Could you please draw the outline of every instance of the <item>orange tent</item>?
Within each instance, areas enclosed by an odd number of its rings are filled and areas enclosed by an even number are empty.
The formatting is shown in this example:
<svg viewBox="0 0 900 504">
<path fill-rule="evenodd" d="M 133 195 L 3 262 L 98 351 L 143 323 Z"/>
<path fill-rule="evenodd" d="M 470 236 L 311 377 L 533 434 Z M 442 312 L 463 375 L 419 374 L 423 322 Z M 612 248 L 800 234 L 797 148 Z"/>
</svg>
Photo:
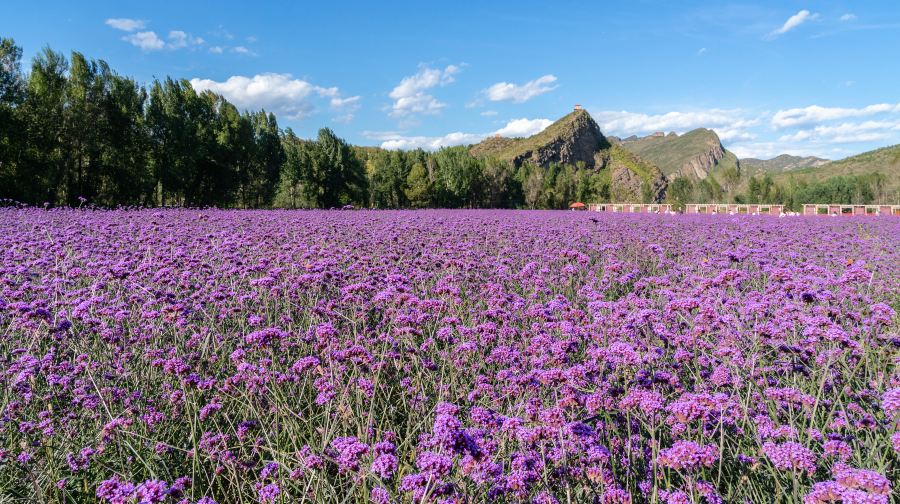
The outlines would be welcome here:
<svg viewBox="0 0 900 504">
<path fill-rule="evenodd" d="M 580 202 L 575 202 L 571 204 L 570 203 L 569 208 L 575 210 L 583 209 L 585 208 L 585 204 Z"/>
</svg>

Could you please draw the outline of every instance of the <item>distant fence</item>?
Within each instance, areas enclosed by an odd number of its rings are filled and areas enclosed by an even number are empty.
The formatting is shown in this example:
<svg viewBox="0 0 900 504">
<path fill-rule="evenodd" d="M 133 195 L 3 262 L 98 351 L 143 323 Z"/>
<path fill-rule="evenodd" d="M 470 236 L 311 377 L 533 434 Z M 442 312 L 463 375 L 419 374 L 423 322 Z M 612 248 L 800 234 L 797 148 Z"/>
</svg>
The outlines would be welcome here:
<svg viewBox="0 0 900 504">
<path fill-rule="evenodd" d="M 688 203 L 685 207 L 684 214 L 768 215 L 776 216 L 785 215 L 785 209 L 783 205 L 773 204 L 762 204 Z M 808 216 L 825 215 L 848 216 L 900 216 L 900 205 L 851 205 L 829 204 L 804 204 L 801 215 Z M 589 211 L 619 213 L 673 213 L 673 207 L 669 204 L 592 203 L 587 206 Z M 795 212 L 786 215 L 797 215 Z"/>
<path fill-rule="evenodd" d="M 841 216 L 900 216 L 900 205 L 851 205 L 829 204 L 804 204 L 802 213 L 806 216 L 826 215 Z"/>
<path fill-rule="evenodd" d="M 594 203 L 588 205 L 588 211 L 623 213 L 667 213 L 672 211 L 672 205 L 668 204 L 636 204 L 622 203 L 618 204 L 606 203 Z"/>
<path fill-rule="evenodd" d="M 696 204 L 690 203 L 685 205 L 685 213 L 692 214 L 736 214 L 759 215 L 781 215 L 784 211 L 783 205 L 753 204 L 720 204 L 716 203 L 702 204 Z"/>
</svg>

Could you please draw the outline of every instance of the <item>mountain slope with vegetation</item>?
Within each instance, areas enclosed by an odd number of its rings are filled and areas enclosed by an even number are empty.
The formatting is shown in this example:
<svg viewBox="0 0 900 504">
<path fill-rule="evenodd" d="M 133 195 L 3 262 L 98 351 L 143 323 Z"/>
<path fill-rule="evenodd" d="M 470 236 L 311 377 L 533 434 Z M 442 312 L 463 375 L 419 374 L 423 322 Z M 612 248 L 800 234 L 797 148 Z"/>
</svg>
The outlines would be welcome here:
<svg viewBox="0 0 900 504">
<path fill-rule="evenodd" d="M 539 133 L 526 138 L 514 138 L 492 137 L 470 147 L 470 154 L 480 158 L 489 158 L 511 163 L 516 167 L 531 165 L 547 168 L 552 165 L 575 165 L 578 169 L 596 170 L 608 182 L 610 195 L 614 200 L 629 201 L 661 200 L 666 186 L 666 179 L 658 167 L 608 140 L 588 112 L 577 108 Z"/>
<path fill-rule="evenodd" d="M 801 183 L 820 183 L 837 178 L 867 178 L 872 180 L 875 191 L 880 193 L 885 202 L 895 203 L 900 200 L 900 144 L 892 146 L 884 147 L 839 160 L 828 162 L 820 166 L 804 168 L 773 174 L 774 183 L 785 185 Z"/>
<path fill-rule="evenodd" d="M 588 112 L 578 109 L 558 120 L 539 133 L 525 138 L 515 138 L 493 137 L 473 146 L 470 151 L 474 155 L 480 157 L 492 157 L 500 160 L 509 161 L 518 166 L 526 162 L 545 167 L 551 163 L 572 164 L 584 163 L 586 167 L 593 168 L 598 160 L 596 156 L 598 152 L 609 148 L 610 144 Z"/>
<path fill-rule="evenodd" d="M 703 179 L 713 172 L 729 169 L 739 170 L 739 161 L 735 155 L 723 147 L 719 138 L 714 131 L 702 127 L 680 135 L 671 132 L 667 135 L 652 135 L 635 139 L 629 138 L 620 141 L 623 148 L 656 165 L 668 177 L 688 176 Z"/>
<path fill-rule="evenodd" d="M 804 168 L 818 167 L 830 162 L 828 159 L 812 156 L 796 156 L 787 154 L 783 154 L 770 159 L 744 158 L 739 160 L 741 168 L 751 172 L 778 172 L 789 171 Z"/>
</svg>

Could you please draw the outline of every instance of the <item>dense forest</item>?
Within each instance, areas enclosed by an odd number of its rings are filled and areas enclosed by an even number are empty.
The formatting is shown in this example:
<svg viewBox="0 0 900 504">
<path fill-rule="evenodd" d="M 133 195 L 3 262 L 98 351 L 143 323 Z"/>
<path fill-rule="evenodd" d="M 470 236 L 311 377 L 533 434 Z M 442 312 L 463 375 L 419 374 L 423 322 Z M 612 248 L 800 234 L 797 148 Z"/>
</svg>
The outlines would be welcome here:
<svg viewBox="0 0 900 504">
<path fill-rule="evenodd" d="M 616 198 L 611 192 L 608 170 L 592 170 L 579 166 L 514 166 L 507 162 L 471 156 L 468 147 L 450 147 L 435 151 L 394 151 L 352 146 L 325 128 L 313 139 L 300 139 L 288 128 L 281 130 L 274 115 L 263 111 L 240 111 L 222 96 L 206 91 L 197 93 L 187 80 L 159 79 L 146 86 L 113 71 L 106 62 L 74 52 L 67 58 L 47 47 L 34 57 L 27 73 L 22 68 L 22 50 L 10 39 L 0 39 L 0 198 L 33 205 L 182 206 L 329 208 L 349 205 L 377 208 L 470 207 L 513 208 L 565 208 L 573 201 L 609 201 Z M 782 203 L 796 209 L 803 203 L 868 203 L 877 199 L 884 180 L 877 175 L 835 177 L 819 182 L 780 186 L 767 175 L 742 181 L 726 176 L 720 184 L 713 175 L 702 181 L 678 178 L 669 183 L 665 198 L 672 203 L 723 201 Z"/>
</svg>

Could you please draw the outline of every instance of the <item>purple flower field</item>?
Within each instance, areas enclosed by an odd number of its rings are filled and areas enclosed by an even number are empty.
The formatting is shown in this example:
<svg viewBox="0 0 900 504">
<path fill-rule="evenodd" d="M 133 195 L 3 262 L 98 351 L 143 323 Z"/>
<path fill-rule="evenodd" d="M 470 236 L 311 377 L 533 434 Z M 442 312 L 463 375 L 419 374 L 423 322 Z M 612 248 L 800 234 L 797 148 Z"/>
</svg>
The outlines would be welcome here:
<svg viewBox="0 0 900 504">
<path fill-rule="evenodd" d="M 641 215 L 522 211 L 374 211 L 72 210 L 0 209 L 0 371 L 3 387 L 0 420 L 0 497 L 23 502 L 180 503 L 397 502 L 668 502 L 895 502 L 900 475 L 900 220 L 888 218 L 793 218 Z"/>
</svg>

